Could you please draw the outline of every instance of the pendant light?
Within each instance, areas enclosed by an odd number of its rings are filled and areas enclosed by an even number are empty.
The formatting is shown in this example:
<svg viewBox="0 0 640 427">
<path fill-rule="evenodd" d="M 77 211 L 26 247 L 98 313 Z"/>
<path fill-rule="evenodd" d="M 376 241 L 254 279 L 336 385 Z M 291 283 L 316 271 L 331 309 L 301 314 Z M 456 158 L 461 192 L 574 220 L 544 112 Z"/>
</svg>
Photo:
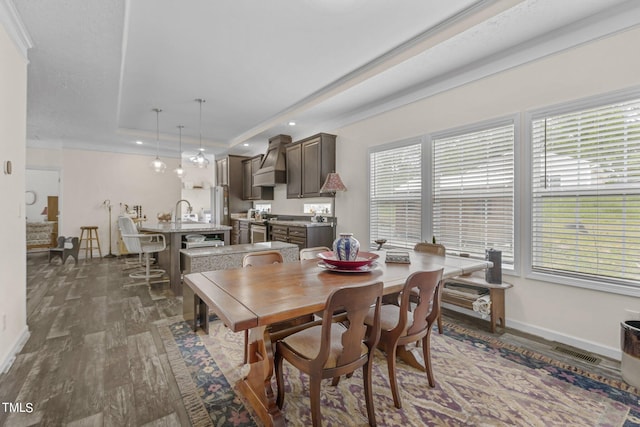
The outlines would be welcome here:
<svg viewBox="0 0 640 427">
<path fill-rule="evenodd" d="M 203 99 L 195 99 L 200 105 L 199 128 L 200 147 L 197 155 L 190 158 L 190 160 L 194 166 L 201 168 L 205 168 L 209 165 L 209 160 L 205 157 L 204 153 L 204 149 L 202 147 L 202 103 L 207 102 Z"/>
<path fill-rule="evenodd" d="M 162 110 L 158 108 L 153 109 L 156 113 L 157 118 L 156 123 L 156 131 L 157 149 L 156 158 L 151 162 L 150 167 L 157 173 L 164 173 L 166 168 L 166 164 L 159 158 L 159 114 Z"/>
<path fill-rule="evenodd" d="M 182 129 L 185 127 L 182 125 L 178 125 L 179 131 L 179 162 L 178 166 L 174 171 L 176 175 L 179 179 L 183 179 L 186 175 L 186 173 L 183 167 L 182 166 L 182 148 L 181 137 Z"/>
</svg>

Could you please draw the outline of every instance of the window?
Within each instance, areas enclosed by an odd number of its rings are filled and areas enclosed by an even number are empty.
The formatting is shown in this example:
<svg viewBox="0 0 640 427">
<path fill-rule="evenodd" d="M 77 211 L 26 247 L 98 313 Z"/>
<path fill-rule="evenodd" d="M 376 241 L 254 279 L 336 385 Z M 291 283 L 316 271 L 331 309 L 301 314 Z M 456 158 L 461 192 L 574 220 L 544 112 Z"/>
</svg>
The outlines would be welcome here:
<svg viewBox="0 0 640 427">
<path fill-rule="evenodd" d="M 408 145 L 387 149 L 370 153 L 370 236 L 372 240 L 381 239 L 386 239 L 389 246 L 411 248 L 421 240 L 422 195 L 421 162 L 422 153 L 421 142 Z"/>
<path fill-rule="evenodd" d="M 470 256 L 484 258 L 486 249 L 491 248 L 502 251 L 502 263 L 514 265 L 514 141 L 515 127 L 512 120 L 505 124 L 496 124 L 489 128 L 476 129 L 433 139 L 433 173 L 432 218 L 433 234 L 437 241 L 446 247 L 447 251 L 470 254 Z"/>
<path fill-rule="evenodd" d="M 531 271 L 602 281 L 636 285 L 640 277 L 640 163 L 640 98 L 575 111 L 534 115 L 532 122 L 532 225 L 532 247 Z"/>
</svg>

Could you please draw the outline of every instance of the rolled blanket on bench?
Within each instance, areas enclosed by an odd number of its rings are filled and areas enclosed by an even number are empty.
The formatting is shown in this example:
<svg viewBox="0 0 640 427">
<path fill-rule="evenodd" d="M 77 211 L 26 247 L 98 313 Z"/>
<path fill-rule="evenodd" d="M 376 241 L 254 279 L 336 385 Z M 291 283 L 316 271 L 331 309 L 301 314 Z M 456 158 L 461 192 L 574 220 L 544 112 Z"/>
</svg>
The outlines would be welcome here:
<svg viewBox="0 0 640 427">
<path fill-rule="evenodd" d="M 482 318 L 485 319 L 491 314 L 491 300 L 489 295 L 484 295 L 476 299 L 473 303 L 473 310 L 481 314 Z"/>
</svg>

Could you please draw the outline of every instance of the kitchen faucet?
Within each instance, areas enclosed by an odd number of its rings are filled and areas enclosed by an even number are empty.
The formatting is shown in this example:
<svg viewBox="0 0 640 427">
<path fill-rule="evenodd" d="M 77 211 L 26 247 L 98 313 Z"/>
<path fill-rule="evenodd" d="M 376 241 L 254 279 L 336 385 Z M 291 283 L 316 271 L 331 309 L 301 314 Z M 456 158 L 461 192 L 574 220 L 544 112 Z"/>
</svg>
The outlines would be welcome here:
<svg viewBox="0 0 640 427">
<path fill-rule="evenodd" d="M 193 212 L 192 211 L 192 207 L 189 201 L 185 199 L 181 199 L 176 203 L 175 208 L 175 217 L 174 222 L 181 222 L 181 218 L 178 214 L 178 208 L 180 203 L 182 202 L 186 202 L 188 206 L 187 211 L 189 213 Z"/>
</svg>

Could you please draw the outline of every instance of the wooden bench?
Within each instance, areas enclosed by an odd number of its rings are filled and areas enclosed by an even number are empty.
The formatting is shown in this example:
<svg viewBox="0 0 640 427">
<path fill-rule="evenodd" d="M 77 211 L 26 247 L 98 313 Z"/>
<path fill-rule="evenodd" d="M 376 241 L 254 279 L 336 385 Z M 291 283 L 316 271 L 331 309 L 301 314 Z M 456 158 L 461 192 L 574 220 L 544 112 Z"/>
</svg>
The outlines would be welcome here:
<svg viewBox="0 0 640 427">
<path fill-rule="evenodd" d="M 473 291 L 488 291 L 490 302 L 490 328 L 492 333 L 496 333 L 496 327 L 498 323 L 503 330 L 506 326 L 505 309 L 505 290 L 514 286 L 508 283 L 494 284 L 487 282 L 484 277 L 484 273 L 474 273 L 473 275 L 467 276 L 459 276 L 445 281 L 441 296 L 441 302 L 471 310 L 473 310 L 473 304 L 481 295 Z M 466 292 L 458 290 L 452 289 L 457 284 L 461 285 L 460 287 L 467 287 L 472 292 Z"/>
</svg>

